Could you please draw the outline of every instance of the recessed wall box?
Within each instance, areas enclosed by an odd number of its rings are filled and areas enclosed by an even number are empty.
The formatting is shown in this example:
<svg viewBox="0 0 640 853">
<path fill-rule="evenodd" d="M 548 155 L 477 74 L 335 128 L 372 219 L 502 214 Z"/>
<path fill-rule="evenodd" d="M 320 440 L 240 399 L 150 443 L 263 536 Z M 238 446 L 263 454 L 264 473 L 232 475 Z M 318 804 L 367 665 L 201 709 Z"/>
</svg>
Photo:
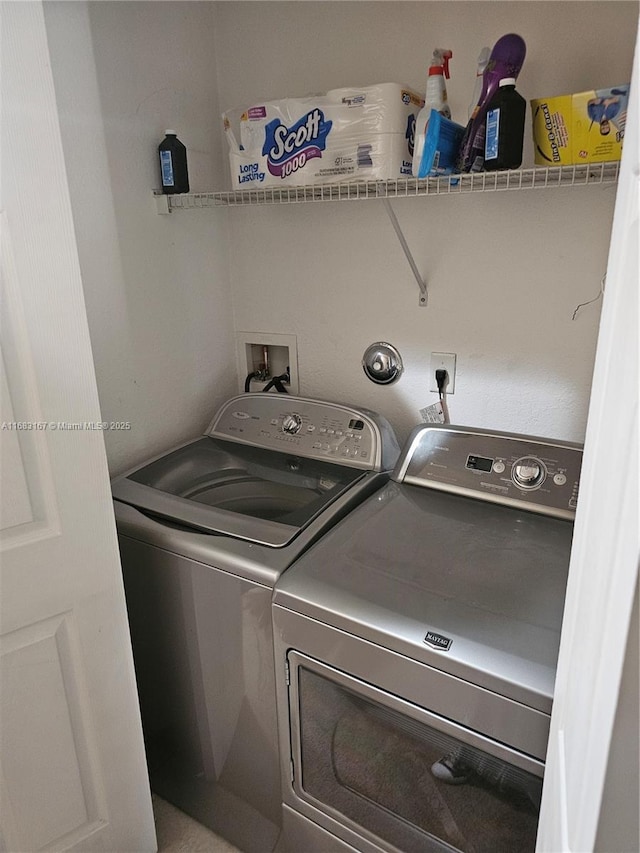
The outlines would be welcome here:
<svg viewBox="0 0 640 853">
<path fill-rule="evenodd" d="M 241 331 L 236 334 L 238 377 L 239 390 L 244 392 L 246 379 L 250 374 L 254 374 L 250 384 L 250 391 L 262 391 L 273 377 L 281 376 L 289 370 L 290 382 L 284 384 L 288 392 L 294 395 L 299 395 L 296 336 L 265 332 L 251 332 Z"/>
</svg>

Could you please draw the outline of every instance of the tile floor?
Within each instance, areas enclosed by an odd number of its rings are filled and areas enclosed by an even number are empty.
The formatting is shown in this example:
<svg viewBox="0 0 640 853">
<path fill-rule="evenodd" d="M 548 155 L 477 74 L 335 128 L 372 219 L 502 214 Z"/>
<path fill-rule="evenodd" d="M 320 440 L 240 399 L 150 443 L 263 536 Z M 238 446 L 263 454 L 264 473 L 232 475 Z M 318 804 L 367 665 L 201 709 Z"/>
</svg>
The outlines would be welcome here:
<svg viewBox="0 0 640 853">
<path fill-rule="evenodd" d="M 237 848 L 215 834 L 169 803 L 153 794 L 152 799 L 158 845 L 158 853 L 240 853 Z"/>
</svg>

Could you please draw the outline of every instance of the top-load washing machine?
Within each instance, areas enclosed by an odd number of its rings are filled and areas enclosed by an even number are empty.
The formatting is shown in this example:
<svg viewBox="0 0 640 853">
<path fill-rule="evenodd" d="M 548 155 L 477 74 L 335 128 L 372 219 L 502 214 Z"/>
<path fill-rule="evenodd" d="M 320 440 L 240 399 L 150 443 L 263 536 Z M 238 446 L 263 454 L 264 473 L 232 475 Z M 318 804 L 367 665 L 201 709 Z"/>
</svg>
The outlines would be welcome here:
<svg viewBox="0 0 640 853">
<path fill-rule="evenodd" d="M 463 851 L 467 853 L 525 853 L 534 851 L 582 452 L 578 445 L 504 433 L 435 425 L 418 427 L 411 436 L 390 479 L 300 558 L 275 585 L 273 615 L 281 754 L 285 849 L 290 853 Z"/>
<path fill-rule="evenodd" d="M 218 411 L 205 435 L 143 464 L 113 481 L 112 488 L 149 771 L 152 790 L 248 852 L 267 853 L 276 846 L 281 822 L 271 610 L 272 587 L 283 571 L 319 537 L 388 478 L 400 452 L 390 426 L 379 415 L 354 407 L 278 394 L 257 393 L 232 398 Z"/>
</svg>

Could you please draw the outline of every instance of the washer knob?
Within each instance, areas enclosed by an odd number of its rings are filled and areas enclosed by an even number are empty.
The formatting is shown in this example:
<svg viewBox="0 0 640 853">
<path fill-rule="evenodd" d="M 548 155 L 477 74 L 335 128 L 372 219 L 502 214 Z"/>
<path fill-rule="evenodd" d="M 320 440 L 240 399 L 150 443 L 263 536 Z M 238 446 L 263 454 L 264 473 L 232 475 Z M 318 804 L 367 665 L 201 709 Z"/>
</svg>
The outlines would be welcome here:
<svg viewBox="0 0 640 853">
<path fill-rule="evenodd" d="M 283 432 L 290 434 L 296 434 L 300 431 L 302 424 L 302 419 L 296 414 L 288 414 L 283 418 L 282 428 Z"/>
<path fill-rule="evenodd" d="M 512 478 L 514 483 L 521 488 L 526 489 L 534 489 L 541 485 L 546 477 L 546 469 L 543 463 L 539 460 L 533 457 L 522 457 L 513 464 L 512 471 Z"/>
</svg>

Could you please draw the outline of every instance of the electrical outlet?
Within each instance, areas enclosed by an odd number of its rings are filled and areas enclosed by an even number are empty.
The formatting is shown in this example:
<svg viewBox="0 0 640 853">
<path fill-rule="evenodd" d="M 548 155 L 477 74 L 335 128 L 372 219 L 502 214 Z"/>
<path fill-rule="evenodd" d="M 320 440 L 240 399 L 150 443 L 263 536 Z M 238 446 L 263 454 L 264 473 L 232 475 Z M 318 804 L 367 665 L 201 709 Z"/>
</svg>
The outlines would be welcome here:
<svg viewBox="0 0 640 853">
<path fill-rule="evenodd" d="M 447 371 L 448 377 L 444 389 L 444 394 L 453 394 L 455 390 L 456 354 L 454 353 L 432 352 L 430 362 L 430 386 L 429 390 L 438 393 L 438 388 L 436 380 L 436 370 L 443 369 Z"/>
</svg>

